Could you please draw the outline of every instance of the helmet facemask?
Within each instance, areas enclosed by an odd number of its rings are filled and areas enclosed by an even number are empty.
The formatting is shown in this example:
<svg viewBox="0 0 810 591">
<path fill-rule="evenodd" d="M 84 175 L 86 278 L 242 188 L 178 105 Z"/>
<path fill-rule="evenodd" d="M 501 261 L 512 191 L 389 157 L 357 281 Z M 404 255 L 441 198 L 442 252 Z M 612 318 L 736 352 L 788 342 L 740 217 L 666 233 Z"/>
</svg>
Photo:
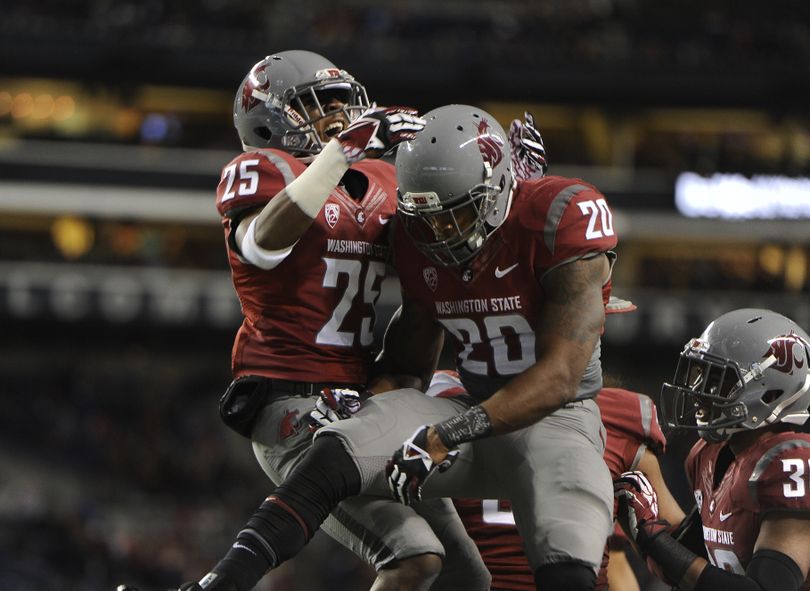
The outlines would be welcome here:
<svg viewBox="0 0 810 591">
<path fill-rule="evenodd" d="M 349 74 L 321 56 L 307 51 L 293 50 L 271 55 L 254 65 L 240 86 L 234 101 L 234 123 L 245 149 L 277 148 L 300 157 L 310 157 L 319 153 L 328 139 L 338 133 L 368 108 L 369 103 L 365 88 Z"/>
<path fill-rule="evenodd" d="M 761 428 L 776 423 L 802 424 L 807 421 L 810 402 L 810 372 L 808 368 L 810 348 L 806 334 L 792 321 L 771 311 L 744 309 L 725 314 L 711 324 L 699 339 L 692 339 L 681 353 L 673 382 L 663 385 L 660 406 L 666 423 L 671 427 L 697 430 L 701 437 L 712 442 L 723 441 L 736 432 Z"/>
<path fill-rule="evenodd" d="M 462 195 L 451 197 L 442 201 L 435 192 L 406 193 L 398 195 L 398 209 L 406 230 L 418 248 L 435 263 L 444 266 L 464 264 L 476 256 L 491 233 L 497 228 L 486 222 L 497 208 L 499 197 L 506 191 L 511 192 L 511 187 L 505 187 L 506 179 L 501 177 L 499 185 L 491 185 L 492 169 L 485 161 L 485 180 Z"/>
<path fill-rule="evenodd" d="M 327 142 L 360 116 L 368 107 L 369 103 L 364 87 L 352 79 L 337 83 L 332 80 L 324 80 L 291 88 L 286 91 L 282 101 L 281 109 L 286 117 L 287 129 L 281 139 L 282 149 L 299 154 L 318 154 Z M 318 129 L 325 120 L 329 120 L 320 134 Z M 335 109 L 333 101 L 341 105 Z"/>
<path fill-rule="evenodd" d="M 736 431 L 747 415 L 747 410 L 744 404 L 738 403 L 736 395 L 742 383 L 742 371 L 736 362 L 709 354 L 704 349 L 704 344 L 698 339 L 692 339 L 680 355 L 673 383 L 667 383 L 663 385 L 660 403 L 663 416 L 670 427 L 697 430 L 702 438 L 715 442 L 723 441 Z"/>
</svg>

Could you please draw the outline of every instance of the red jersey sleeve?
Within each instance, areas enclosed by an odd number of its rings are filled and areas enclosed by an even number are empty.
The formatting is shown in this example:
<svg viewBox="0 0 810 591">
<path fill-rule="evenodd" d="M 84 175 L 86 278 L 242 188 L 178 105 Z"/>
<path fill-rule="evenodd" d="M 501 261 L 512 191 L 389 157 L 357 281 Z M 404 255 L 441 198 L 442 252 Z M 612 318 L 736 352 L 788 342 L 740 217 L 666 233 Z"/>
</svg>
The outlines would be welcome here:
<svg viewBox="0 0 810 591">
<path fill-rule="evenodd" d="M 748 481 L 748 488 L 750 507 L 752 511 L 763 513 L 776 510 L 785 511 L 810 512 L 810 447 L 810 434 L 792 433 L 783 433 L 777 440 L 768 442 L 768 447 L 755 463 Z"/>
<path fill-rule="evenodd" d="M 520 190 L 535 193 L 526 196 L 524 223 L 541 240 L 537 250 L 539 266 L 547 271 L 572 260 L 613 249 L 617 243 L 612 213 L 604 196 L 593 186 L 580 180 L 561 177 L 547 177 L 536 183 L 528 182 L 522 185 Z"/>
<path fill-rule="evenodd" d="M 596 398 L 607 433 L 607 441 L 605 453 L 605 460 L 614 478 L 618 477 L 622 472 L 635 469 L 645 449 L 649 449 L 657 455 L 663 453 L 666 441 L 659 424 L 655 405 L 649 397 L 627 390 L 616 388 L 604 388 Z"/>
<path fill-rule="evenodd" d="M 217 189 L 216 204 L 219 214 L 224 217 L 233 217 L 239 212 L 266 204 L 299 174 L 304 170 L 304 165 L 289 155 L 276 150 L 269 149 L 243 153 L 235 158 L 223 168 Z"/>
</svg>

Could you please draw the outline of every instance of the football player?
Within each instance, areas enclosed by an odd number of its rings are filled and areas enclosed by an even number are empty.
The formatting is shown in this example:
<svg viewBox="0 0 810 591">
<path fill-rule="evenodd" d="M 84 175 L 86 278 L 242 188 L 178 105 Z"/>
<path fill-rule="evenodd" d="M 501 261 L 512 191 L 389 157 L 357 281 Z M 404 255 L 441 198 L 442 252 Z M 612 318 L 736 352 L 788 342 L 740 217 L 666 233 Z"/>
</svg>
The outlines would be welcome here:
<svg viewBox="0 0 810 591">
<path fill-rule="evenodd" d="M 528 181 L 516 180 L 509 169 L 509 149 L 502 128 L 486 111 L 462 105 L 452 105 L 430 112 L 424 132 L 406 144 L 396 160 L 401 224 L 394 231 L 395 262 L 402 286 L 403 305 L 388 328 L 378 368 L 388 373 L 414 375 L 427 383 L 445 332 L 455 345 L 457 371 L 474 404 L 456 415 L 431 422 L 416 431 L 393 456 L 390 469 L 393 489 L 405 502 L 417 495 L 427 475 L 454 462 L 476 475 L 477 484 L 464 492 L 454 485 L 452 496 L 481 496 L 487 485 L 497 481 L 512 503 L 538 589 L 593 589 L 605 542 L 612 525 L 612 500 L 606 494 L 611 479 L 602 458 L 601 422 L 594 398 L 601 388 L 600 340 L 617 237 L 607 201 L 596 188 L 580 180 L 551 176 Z M 447 482 L 466 479 L 453 467 L 430 479 L 424 489 L 434 495 Z"/>
<path fill-rule="evenodd" d="M 601 388 L 599 346 L 616 238 L 608 205 L 597 188 L 577 180 L 555 177 L 516 182 L 511 172 L 509 141 L 493 116 L 475 107 L 453 104 L 429 112 L 425 129 L 400 147 L 396 161 L 399 189 L 395 260 L 403 287 L 403 305 L 386 332 L 385 345 L 372 384 L 418 384 L 426 389 L 438 358 L 444 328 L 456 343 L 458 371 L 470 397 L 430 398 L 420 389 L 409 387 L 371 396 L 356 414 L 318 429 L 311 449 L 248 521 L 223 561 L 199 583 L 203 589 L 247 591 L 264 573 L 297 553 L 341 500 L 356 495 L 387 496 L 391 494 L 408 505 L 424 497 L 508 498 L 512 502 L 536 580 L 546 591 L 592 589 L 612 522 L 613 497 L 610 474 L 602 458 L 603 442 L 598 408 L 592 399 Z"/>
<path fill-rule="evenodd" d="M 277 486 L 304 457 L 311 444 L 310 414 L 316 421 L 347 417 L 358 409 L 371 362 L 375 309 L 388 257 L 388 224 L 397 209 L 394 166 L 378 158 L 402 141 L 412 139 L 425 123 L 412 108 L 370 106 L 364 87 L 348 73 L 316 53 L 294 50 L 269 55 L 252 67 L 240 85 L 234 101 L 234 123 L 245 150 L 223 168 L 215 202 L 222 220 L 233 281 L 245 318 L 233 344 L 232 368 L 235 379 L 220 403 L 224 422 L 252 440 L 256 458 Z M 427 589 L 438 576 L 445 556 L 456 568 L 445 567 L 439 580 L 446 589 L 488 589 L 489 576 L 449 501 L 443 499 L 417 509 L 434 526 L 391 499 L 348 499 L 325 521 L 324 531 L 378 569 L 374 590 Z M 201 582 L 185 584 L 183 589 L 250 589 L 267 568 L 252 569 L 242 556 L 270 552 L 250 527 L 221 563 L 228 576 L 218 576 L 218 569 Z M 285 503 L 271 496 L 267 504 Z"/>
<path fill-rule="evenodd" d="M 807 421 L 810 402 L 810 337 L 795 322 L 768 309 L 737 309 L 712 321 L 700 337 L 689 341 L 680 356 L 673 383 L 663 385 L 661 403 L 662 414 L 671 426 L 696 430 L 701 437 L 686 459 L 686 474 L 692 486 L 709 561 L 693 554 L 668 534 L 668 522 L 661 518 L 654 491 L 642 473 L 630 472 L 616 483 L 622 524 L 656 573 L 678 589 L 700 591 L 793 591 L 810 589 L 808 574 L 810 567 L 810 436 L 798 428 Z"/>
<path fill-rule="evenodd" d="M 666 487 L 657 458 L 664 450 L 666 441 L 659 425 L 655 405 L 649 397 L 618 388 L 603 388 L 596 399 L 606 431 L 606 444 L 604 457 L 613 479 L 628 470 L 642 470 L 654 483 L 659 494 L 661 513 L 673 523 L 680 523 L 685 515 Z M 525 591 L 535 588 L 533 575 L 525 555 L 509 501 L 492 499 L 453 499 L 459 515 L 478 546 L 483 559 L 493 577 L 493 590 Z M 513 119 L 509 132 L 514 176 L 522 180 L 542 178 L 547 172 L 548 162 L 544 142 L 531 114 L 526 112 L 523 121 Z M 597 577 L 595 589 L 613 588 L 628 591 L 639 590 L 636 576 L 626 556 L 627 540 L 618 524 L 606 546 L 602 564 Z M 465 393 L 457 374 L 451 371 L 441 371 L 434 374 L 428 394 L 432 396 L 460 395 Z M 606 308 L 606 314 L 630 313 L 637 308 L 630 302 L 611 295 Z"/>
</svg>

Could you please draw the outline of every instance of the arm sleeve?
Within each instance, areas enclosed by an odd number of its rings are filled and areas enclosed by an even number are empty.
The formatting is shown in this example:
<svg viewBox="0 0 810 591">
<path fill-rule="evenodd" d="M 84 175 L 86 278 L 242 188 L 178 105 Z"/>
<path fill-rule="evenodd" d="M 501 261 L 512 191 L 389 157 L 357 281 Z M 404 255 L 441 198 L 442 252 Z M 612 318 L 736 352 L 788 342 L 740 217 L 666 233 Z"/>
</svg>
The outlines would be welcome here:
<svg viewBox="0 0 810 591">
<path fill-rule="evenodd" d="M 773 511 L 810 513 L 810 493 L 807 489 L 808 466 L 810 466 L 810 438 L 796 434 L 786 434 L 765 450 L 755 464 L 748 480 L 747 487 L 748 496 L 747 501 L 749 509 L 758 511 L 763 514 Z"/>
<path fill-rule="evenodd" d="M 799 591 L 805 582 L 800 569 L 792 558 L 778 551 L 767 549 L 756 551 L 744 575 L 734 574 L 711 565 L 707 566 L 698 579 L 694 591 L 716 591 L 720 589 L 727 591 Z"/>
<path fill-rule="evenodd" d="M 563 264 L 609 251 L 616 247 L 617 241 L 612 219 L 612 214 L 604 196 L 590 185 L 572 181 L 568 184 L 554 186 L 551 199 L 543 199 L 533 205 L 528 225 L 534 226 L 540 243 L 537 249 L 540 266 L 545 273 Z"/>
</svg>

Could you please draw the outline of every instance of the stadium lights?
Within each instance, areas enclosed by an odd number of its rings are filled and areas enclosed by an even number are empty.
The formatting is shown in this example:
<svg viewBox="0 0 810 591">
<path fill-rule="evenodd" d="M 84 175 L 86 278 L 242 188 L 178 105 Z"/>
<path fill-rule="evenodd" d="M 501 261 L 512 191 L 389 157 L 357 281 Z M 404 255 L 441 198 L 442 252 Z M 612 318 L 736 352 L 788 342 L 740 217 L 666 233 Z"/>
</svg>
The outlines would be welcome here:
<svg viewBox="0 0 810 591">
<path fill-rule="evenodd" d="M 791 219 L 810 218 L 810 178 L 801 177 L 795 178 L 780 176 L 755 175 L 749 178 L 741 174 L 725 174 L 717 173 L 707 177 L 691 172 L 683 172 L 676 181 L 675 192 L 675 204 L 681 214 L 688 217 L 702 217 L 732 219 Z"/>
</svg>

